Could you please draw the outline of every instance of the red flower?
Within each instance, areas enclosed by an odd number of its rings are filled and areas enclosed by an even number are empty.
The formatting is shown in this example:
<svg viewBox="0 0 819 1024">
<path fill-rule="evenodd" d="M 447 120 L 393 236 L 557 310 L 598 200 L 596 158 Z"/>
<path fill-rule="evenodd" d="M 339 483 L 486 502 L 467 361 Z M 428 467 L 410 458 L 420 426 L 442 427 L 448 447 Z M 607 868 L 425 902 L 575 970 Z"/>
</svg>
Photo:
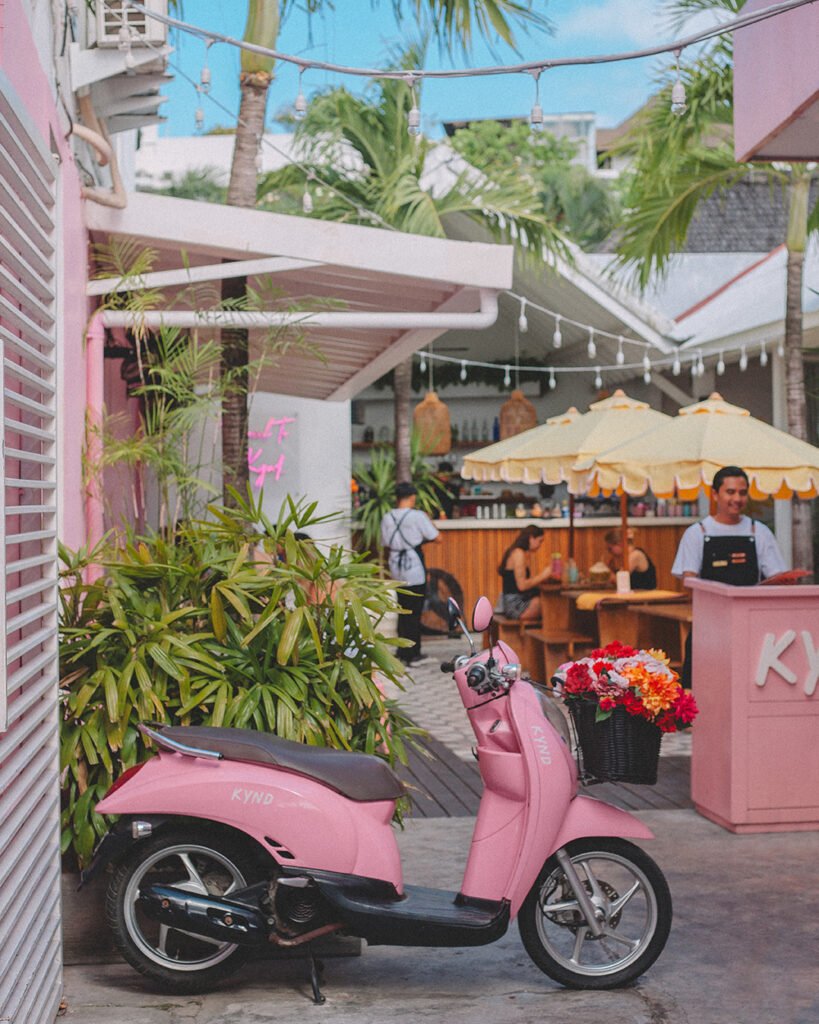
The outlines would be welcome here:
<svg viewBox="0 0 819 1024">
<path fill-rule="evenodd" d="M 602 711 L 612 711 L 616 706 L 616 702 L 614 698 L 610 696 L 602 696 L 599 701 L 599 706 Z"/>
<path fill-rule="evenodd" d="M 672 712 L 666 712 L 657 719 L 656 724 L 663 733 L 668 733 L 677 731 L 678 726 Z"/>
<path fill-rule="evenodd" d="M 619 641 L 613 641 L 604 648 L 603 652 L 605 656 L 614 659 L 632 657 L 637 653 L 634 648 Z"/>
<path fill-rule="evenodd" d="M 567 693 L 580 693 L 588 691 L 592 688 L 593 680 L 588 668 L 585 664 L 577 663 L 573 663 L 567 672 L 564 687 Z"/>
<path fill-rule="evenodd" d="M 670 710 L 670 712 L 678 721 L 684 725 L 691 724 L 699 712 L 695 699 L 691 693 L 686 691 L 682 690 L 679 696 Z"/>
</svg>

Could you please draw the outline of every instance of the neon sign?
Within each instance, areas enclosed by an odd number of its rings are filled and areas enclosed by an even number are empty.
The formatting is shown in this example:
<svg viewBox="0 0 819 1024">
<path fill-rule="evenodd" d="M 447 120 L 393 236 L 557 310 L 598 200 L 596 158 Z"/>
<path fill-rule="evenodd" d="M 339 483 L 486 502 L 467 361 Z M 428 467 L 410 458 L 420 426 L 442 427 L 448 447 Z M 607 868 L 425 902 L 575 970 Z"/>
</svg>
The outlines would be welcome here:
<svg viewBox="0 0 819 1024">
<path fill-rule="evenodd" d="M 280 480 L 285 464 L 285 452 L 280 452 L 274 462 L 258 461 L 263 459 L 265 446 L 261 445 L 255 448 L 249 444 L 248 449 L 248 465 L 250 473 L 255 475 L 254 486 L 262 489 L 267 474 L 271 474 L 276 481 Z M 291 432 L 287 430 L 287 425 L 295 422 L 295 417 L 270 417 L 262 431 L 248 431 L 248 437 L 253 440 L 262 441 L 273 439 L 275 434 L 275 443 L 280 449 Z"/>
</svg>

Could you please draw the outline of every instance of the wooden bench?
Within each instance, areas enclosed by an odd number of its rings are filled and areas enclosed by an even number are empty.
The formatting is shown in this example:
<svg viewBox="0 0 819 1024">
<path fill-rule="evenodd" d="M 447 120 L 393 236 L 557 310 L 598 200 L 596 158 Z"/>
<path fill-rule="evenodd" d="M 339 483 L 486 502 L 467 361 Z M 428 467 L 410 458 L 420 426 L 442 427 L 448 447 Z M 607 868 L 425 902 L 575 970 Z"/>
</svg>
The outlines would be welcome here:
<svg viewBox="0 0 819 1024">
<path fill-rule="evenodd" d="M 568 660 L 573 660 L 581 654 L 577 653 L 579 648 L 591 648 L 596 646 L 596 640 L 591 636 L 569 629 L 554 628 L 550 629 L 537 628 L 528 632 L 529 641 L 541 645 L 539 661 L 543 677 L 542 681 L 547 682 L 551 679 L 560 664 Z"/>
<path fill-rule="evenodd" d="M 539 620 L 523 621 L 519 619 L 514 619 L 495 613 L 493 621 L 497 628 L 498 640 L 505 643 L 515 651 L 524 669 L 531 673 L 537 675 L 541 661 L 539 645 L 532 640 L 533 631 L 539 629 L 541 625 Z M 483 638 L 484 646 L 489 646 L 488 632 Z"/>
</svg>

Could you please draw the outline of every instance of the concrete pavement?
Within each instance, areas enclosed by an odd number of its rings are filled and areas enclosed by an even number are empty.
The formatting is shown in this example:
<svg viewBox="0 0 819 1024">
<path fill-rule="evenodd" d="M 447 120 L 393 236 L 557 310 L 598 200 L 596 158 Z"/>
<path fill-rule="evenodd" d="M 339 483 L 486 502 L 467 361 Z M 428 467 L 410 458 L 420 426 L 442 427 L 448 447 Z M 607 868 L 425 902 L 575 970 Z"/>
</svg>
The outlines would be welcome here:
<svg viewBox="0 0 819 1024">
<path fill-rule="evenodd" d="M 200 997 L 173 997 L 150 991 L 127 965 L 68 967 L 65 972 L 66 1021 L 101 1024 L 279 1024 L 306 1018 L 331 1024 L 378 1024 L 400 1017 L 457 1024 L 485 1020 L 498 1024 L 547 1020 L 585 1024 L 819 1024 L 819 973 L 817 969 L 819 896 L 816 880 L 819 834 L 799 833 L 734 836 L 690 811 L 647 811 L 639 814 L 658 838 L 645 846 L 667 874 L 674 901 L 675 917 L 668 945 L 655 966 L 631 989 L 600 993 L 565 991 L 535 968 L 522 947 L 515 924 L 499 943 L 475 949 L 433 950 L 366 946 L 360 958 L 326 960 L 324 988 L 328 1003 L 316 1007 L 310 1000 L 305 965 L 298 961 L 248 966 L 219 991 Z M 399 837 L 407 882 L 458 888 L 473 824 L 471 819 L 412 820 Z"/>
</svg>

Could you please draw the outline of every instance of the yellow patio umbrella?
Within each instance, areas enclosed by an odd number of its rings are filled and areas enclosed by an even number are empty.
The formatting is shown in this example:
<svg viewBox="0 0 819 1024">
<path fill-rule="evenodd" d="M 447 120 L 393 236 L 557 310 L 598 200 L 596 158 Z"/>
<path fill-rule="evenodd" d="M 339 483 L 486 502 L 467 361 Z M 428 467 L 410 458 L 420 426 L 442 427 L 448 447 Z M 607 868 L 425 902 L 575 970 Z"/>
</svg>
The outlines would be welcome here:
<svg viewBox="0 0 819 1024">
<path fill-rule="evenodd" d="M 725 465 L 737 465 L 748 473 L 751 496 L 757 499 L 766 497 L 789 498 L 794 494 L 802 498 L 815 498 L 819 490 L 819 449 L 751 416 L 748 410 L 725 402 L 718 393 L 713 393 L 708 399 L 680 409 L 676 417 L 668 418 L 649 431 L 591 457 L 578 460 L 573 468 L 578 474 L 586 473 L 589 492 L 621 490 L 633 496 L 644 494 L 649 487 L 659 498 L 676 494 L 684 500 L 694 499 L 701 489 L 710 494 L 710 482 L 717 471 Z"/>
<path fill-rule="evenodd" d="M 574 408 L 540 426 L 480 450 L 465 458 L 461 475 L 466 479 L 555 484 L 566 481 L 570 495 L 588 493 L 588 472 L 578 472 L 573 468 L 577 462 L 591 457 L 619 442 L 643 433 L 667 421 L 670 417 L 651 409 L 648 404 L 632 399 L 619 389 L 608 398 L 591 404 L 588 412 L 580 416 Z M 621 514 L 623 521 L 623 558 L 627 561 L 628 551 L 626 539 L 627 523 L 626 499 L 624 494 L 621 500 Z M 574 542 L 570 538 L 570 552 Z"/>
</svg>

